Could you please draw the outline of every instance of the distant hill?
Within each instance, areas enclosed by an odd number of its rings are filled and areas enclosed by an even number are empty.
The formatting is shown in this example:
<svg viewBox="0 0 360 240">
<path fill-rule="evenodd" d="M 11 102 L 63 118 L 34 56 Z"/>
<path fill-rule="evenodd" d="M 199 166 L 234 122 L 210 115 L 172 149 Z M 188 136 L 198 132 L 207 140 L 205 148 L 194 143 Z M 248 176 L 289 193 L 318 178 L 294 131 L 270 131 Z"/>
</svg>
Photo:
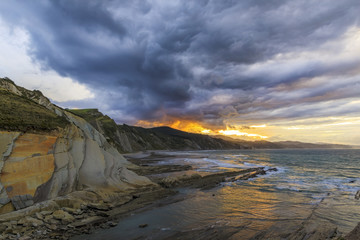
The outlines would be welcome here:
<svg viewBox="0 0 360 240">
<path fill-rule="evenodd" d="M 318 149 L 322 148 L 331 149 L 344 149 L 355 148 L 356 146 L 345 145 L 339 144 L 315 143 L 307 143 L 296 141 L 285 141 L 271 142 L 262 140 L 258 141 L 248 141 L 236 139 L 227 136 L 217 135 L 216 134 L 215 138 L 219 138 L 228 141 L 240 144 L 244 146 L 245 148 L 266 149 Z"/>
<path fill-rule="evenodd" d="M 165 127 L 146 128 L 131 126 L 125 124 L 119 125 L 112 119 L 108 116 L 103 114 L 96 109 L 66 109 L 69 111 L 85 119 L 95 128 L 106 137 L 108 141 L 122 153 L 126 153 L 147 150 L 205 150 L 218 149 L 222 150 L 229 149 L 271 149 L 294 148 L 351 148 L 351 146 L 330 144 L 317 144 L 297 142 L 288 141 L 280 142 L 258 141 L 247 141 L 234 139 L 227 136 L 217 135 L 219 136 L 211 136 L 200 134 L 189 133 L 164 126 Z"/>
<path fill-rule="evenodd" d="M 70 112 L 83 118 L 93 125 L 97 130 L 106 136 L 107 140 L 122 153 L 133 152 L 147 150 L 195 150 L 218 149 L 238 149 L 245 148 L 240 144 L 227 141 L 226 140 L 213 138 L 207 135 L 189 133 L 173 129 L 169 127 L 146 128 L 131 126 L 125 124 L 121 125 L 117 125 L 114 120 L 98 111 L 97 109 L 68 109 Z"/>
<path fill-rule="evenodd" d="M 243 146 L 248 149 L 276 149 L 285 148 L 280 144 L 279 144 L 263 140 L 253 141 L 249 141 L 237 139 L 232 138 L 228 136 L 218 135 L 212 137 L 215 137 L 213 138 L 222 139 L 231 142 L 239 144 Z"/>
<path fill-rule="evenodd" d="M 275 142 L 275 143 L 280 145 L 284 147 L 282 148 L 335 148 L 353 148 L 352 146 L 339 144 L 335 144 L 319 143 L 307 143 L 296 141 L 282 141 L 278 142 Z"/>
</svg>

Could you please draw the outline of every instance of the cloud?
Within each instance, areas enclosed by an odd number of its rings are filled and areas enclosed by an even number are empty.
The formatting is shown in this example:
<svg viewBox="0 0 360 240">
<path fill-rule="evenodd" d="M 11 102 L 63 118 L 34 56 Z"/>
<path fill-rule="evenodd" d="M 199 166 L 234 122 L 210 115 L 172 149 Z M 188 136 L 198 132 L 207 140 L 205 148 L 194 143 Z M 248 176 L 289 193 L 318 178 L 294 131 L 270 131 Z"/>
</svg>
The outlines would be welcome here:
<svg viewBox="0 0 360 240">
<path fill-rule="evenodd" d="M 28 34 L 29 44 L 28 55 L 44 69 L 54 71 L 63 78 L 71 79 L 91 90 L 96 100 L 61 102 L 63 106 L 87 106 L 92 104 L 121 122 L 135 122 L 140 119 L 152 121 L 167 118 L 192 118 L 210 124 L 225 124 L 229 121 L 246 122 L 249 116 L 259 119 L 276 119 L 323 115 L 350 114 L 352 109 L 341 110 L 335 106 L 359 95 L 359 87 L 360 82 L 359 57 L 355 54 L 360 48 L 356 43 L 360 35 L 358 14 L 360 7 L 358 0 L 331 1 L 304 1 L 300 0 L 284 1 L 275 0 L 259 1 L 217 1 L 213 0 L 189 1 L 79 1 L 44 1 L 35 2 L 19 1 L 1 1 L 0 6 L 1 18 L 11 26 L 23 29 Z M 325 107 L 320 112 L 318 108 Z"/>
<path fill-rule="evenodd" d="M 33 62 L 30 57 L 27 56 L 27 51 L 29 44 L 29 37 L 26 31 L 20 28 L 8 28 L 0 18 L 0 42 L 2 43 L 0 46 L 0 75 L 10 77 L 15 80 L 18 85 L 31 89 L 40 89 L 50 99 L 59 103 L 74 100 L 89 100 L 94 96 L 88 88 L 83 84 L 73 81 L 71 78 L 59 76 L 54 70 L 42 70 L 40 65 Z"/>
</svg>

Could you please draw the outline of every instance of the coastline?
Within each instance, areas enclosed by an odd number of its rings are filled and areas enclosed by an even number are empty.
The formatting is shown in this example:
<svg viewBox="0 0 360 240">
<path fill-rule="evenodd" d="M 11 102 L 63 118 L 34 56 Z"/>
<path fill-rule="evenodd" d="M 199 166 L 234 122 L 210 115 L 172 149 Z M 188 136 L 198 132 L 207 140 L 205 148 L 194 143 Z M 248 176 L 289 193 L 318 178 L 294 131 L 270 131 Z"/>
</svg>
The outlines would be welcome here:
<svg viewBox="0 0 360 240">
<path fill-rule="evenodd" d="M 154 154 L 142 156 L 136 155 L 135 159 L 127 156 L 128 160 L 135 164 L 131 170 L 141 175 L 148 176 L 159 185 L 155 185 L 142 188 L 110 193 L 106 191 L 102 192 L 96 191 L 89 189 L 72 193 L 65 196 L 42 202 L 21 210 L 1 215 L 0 224 L 0 229 L 2 233 L 0 239 L 68 239 L 74 236 L 84 234 L 91 234 L 95 229 L 114 227 L 120 219 L 125 217 L 133 212 L 150 205 L 159 200 L 163 200 L 159 205 L 168 204 L 175 200 L 166 200 L 167 197 L 174 196 L 177 192 L 175 188 L 180 187 L 200 188 L 205 189 L 212 188 L 223 182 L 255 177 L 260 174 L 265 174 L 264 168 L 254 168 L 245 170 L 223 173 L 207 174 L 202 176 L 191 171 L 191 166 L 171 165 L 166 165 L 161 167 L 153 166 L 149 166 L 145 163 L 149 161 L 153 161 L 169 157 L 164 155 Z M 182 174 L 177 177 L 171 177 L 164 175 L 164 177 L 151 177 L 151 175 L 155 175 L 171 173 L 184 173 L 184 170 L 191 174 Z"/>
<path fill-rule="evenodd" d="M 170 229 L 165 220 L 160 223 L 156 223 L 155 219 L 166 214 L 179 214 L 179 209 L 175 211 L 173 205 L 182 205 L 183 209 L 190 208 L 185 211 L 197 211 L 198 207 L 189 205 L 189 203 L 195 203 L 188 198 L 199 198 L 196 194 L 191 193 L 187 196 L 182 194 L 183 200 L 178 194 L 170 198 L 168 202 L 160 200 L 158 205 L 152 210 L 147 209 L 147 212 L 128 218 L 113 230 L 110 229 L 96 233 L 94 237 L 74 238 L 74 240 L 86 239 L 93 240 L 97 237 L 101 237 L 111 239 L 116 239 L 116 236 L 122 236 L 124 231 L 140 232 L 133 235 L 125 235 L 130 239 L 134 238 L 139 239 L 146 239 L 147 236 L 158 236 L 154 239 L 256 239 L 291 239 L 295 240 L 306 239 L 334 239 L 338 240 L 343 239 L 358 239 L 358 235 L 355 230 L 349 234 L 350 230 L 344 231 L 331 221 L 326 220 L 319 220 L 318 213 L 331 211 L 334 196 L 328 193 L 321 197 L 320 201 L 303 214 L 304 218 L 296 220 L 297 224 L 292 228 L 281 222 L 272 226 L 266 227 L 255 232 L 250 231 L 249 234 L 241 235 L 242 226 L 234 224 L 230 225 L 219 223 L 210 224 L 202 227 L 197 227 L 197 224 L 188 229 L 184 228 L 180 231 L 175 227 Z M 187 185 L 185 180 L 170 186 L 176 189 L 180 189 L 180 193 L 189 187 L 195 187 L 197 192 L 201 192 L 199 200 L 203 198 L 205 193 L 204 203 L 211 204 L 215 198 L 222 198 L 220 193 L 222 188 L 233 184 L 223 179 L 220 185 L 215 185 L 203 188 L 197 184 Z M 183 152 L 171 151 L 155 151 L 150 158 L 149 152 L 144 158 L 131 160 L 127 157 L 133 163 L 139 160 L 146 167 L 153 166 L 155 170 L 159 165 L 167 166 L 163 158 L 176 165 L 178 161 L 171 161 L 178 158 L 177 154 Z M 182 175 L 184 171 L 169 173 L 168 178 Z M 147 223 L 149 230 L 140 229 L 136 230 L 136 226 Z M 255 180 L 244 181 L 245 185 L 252 185 Z M 185 152 L 186 158 L 192 156 L 194 152 Z M 258 174 L 258 182 L 265 178 Z M 250 207 L 260 207 L 253 203 Z M 146 176 L 153 180 L 155 176 Z M 160 231 L 157 235 L 153 235 L 155 231 Z M 173 203 L 176 201 L 182 201 L 183 203 Z M 242 196 L 235 195 L 236 199 Z M 188 217 L 197 215 L 191 214 L 186 217 Z M 209 174 L 214 176 L 222 174 Z M 291 209 L 288 209 L 289 213 L 291 216 Z M 256 198 L 250 197 L 255 202 Z M 157 153 L 162 156 L 156 156 Z M 169 203 L 171 203 L 167 206 L 163 206 Z M 239 184 L 239 181 L 234 183 Z M 296 200 L 301 202 L 301 199 Z M 203 212 L 198 213 L 203 215 Z"/>
<path fill-rule="evenodd" d="M 105 229 L 117 226 L 119 221 L 134 214 L 184 200 L 178 193 L 178 189 L 185 188 L 206 190 L 213 189 L 223 183 L 245 180 L 272 172 L 277 172 L 277 168 L 269 168 L 265 170 L 263 167 L 250 168 L 243 170 L 239 170 L 220 172 L 201 173 L 194 171 L 191 165 L 164 164 L 170 158 L 177 158 L 176 152 L 172 155 L 151 151 L 151 152 L 124 155 L 128 160 L 134 164 L 130 169 L 140 175 L 146 176 L 157 184 L 143 188 L 111 193 L 107 192 L 96 192 L 89 189 L 87 191 L 75 192 L 66 196 L 39 203 L 29 208 L 3 215 L 0 221 L 0 229 L 3 233 L 0 239 L 85 239 L 99 229 Z M 256 235 L 253 239 L 262 239 L 266 238 L 275 239 L 281 237 L 287 239 L 332 239 L 357 239 L 359 230 L 355 230 L 344 238 L 341 238 L 341 234 L 337 231 L 337 227 L 326 222 L 316 222 L 311 215 L 301 223 L 296 231 L 285 235 L 277 236 L 276 229 L 263 232 Z M 192 239 L 197 236 L 203 236 L 207 239 L 229 238 L 237 232 L 236 228 L 220 226 L 222 227 L 197 229 L 176 233 L 164 239 Z M 146 228 L 148 223 L 144 223 L 140 228 Z M 163 164 L 153 164 L 160 162 Z"/>
</svg>

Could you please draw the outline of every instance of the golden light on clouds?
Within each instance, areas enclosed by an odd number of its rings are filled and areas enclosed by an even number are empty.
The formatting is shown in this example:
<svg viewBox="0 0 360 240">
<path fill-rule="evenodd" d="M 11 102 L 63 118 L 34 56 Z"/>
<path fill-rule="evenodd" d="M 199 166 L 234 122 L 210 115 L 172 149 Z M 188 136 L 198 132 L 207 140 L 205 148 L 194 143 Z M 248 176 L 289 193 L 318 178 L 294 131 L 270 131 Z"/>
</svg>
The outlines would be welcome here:
<svg viewBox="0 0 360 240">
<path fill-rule="evenodd" d="M 238 124 L 232 123 L 226 126 L 218 126 L 208 125 L 199 121 L 191 120 L 173 120 L 158 122 L 139 121 L 136 125 L 149 128 L 151 127 L 168 126 L 178 130 L 194 133 L 208 135 L 212 136 L 219 135 L 227 136 L 235 139 L 255 141 L 258 140 L 265 140 L 274 142 L 279 141 L 297 141 L 319 143 L 317 142 L 336 143 L 350 144 L 353 142 L 359 142 L 360 139 L 350 136 L 360 128 L 360 117 L 351 117 L 333 116 L 331 117 L 313 118 L 301 119 L 289 121 L 280 121 L 264 123 L 248 124 Z"/>
<path fill-rule="evenodd" d="M 266 127 L 266 124 L 262 124 L 264 125 L 255 125 L 249 126 L 252 128 L 262 128 Z"/>
<path fill-rule="evenodd" d="M 211 132 L 211 130 L 209 129 L 205 129 L 201 131 L 201 133 L 206 134 L 210 134 Z"/>
<path fill-rule="evenodd" d="M 224 135 L 234 138 L 252 140 L 322 142 L 360 144 L 360 34 L 359 17 L 360 5 L 352 2 L 328 1 L 335 4 L 324 4 L 320 1 L 312 8 L 302 0 L 279 1 L 268 6 L 257 1 L 229 1 L 210 1 L 206 4 L 196 0 L 184 8 L 182 1 L 150 1 L 146 6 L 151 12 L 139 7 L 137 1 L 127 5 L 105 3 L 95 7 L 90 1 L 82 1 L 84 7 L 75 10 L 66 5 L 60 8 L 50 0 L 47 5 L 38 0 L 30 3 L 36 7 L 26 8 L 29 1 L 1 1 L 0 22 L 0 77 L 8 76 L 21 86 L 31 89 L 39 89 L 56 104 L 64 108 L 97 108 L 120 124 L 125 123 L 149 128 L 167 126 L 188 132 L 212 135 Z M 78 16 L 90 16 L 96 14 L 100 23 L 93 27 L 94 19 L 84 17 L 84 21 L 70 21 Z M 58 31 L 56 23 L 62 20 L 65 12 L 71 20 L 63 22 L 65 31 Z M 118 28 L 112 26 L 120 20 L 122 25 Z M 244 39 L 255 39 L 249 45 Z M 201 8 L 201 18 L 192 17 L 199 13 Z M 214 19 L 222 19 L 213 25 Z M 126 26 L 132 26 L 128 32 Z M 242 22 L 236 21 L 241 16 Z M 264 33 L 271 33 L 271 37 Z"/>
<path fill-rule="evenodd" d="M 242 128 L 240 125 L 237 129 L 236 126 L 226 127 L 226 129 L 217 128 L 212 126 L 212 129 L 205 127 L 200 123 L 195 121 L 187 120 L 179 120 L 160 122 L 150 122 L 141 120 L 143 121 L 138 121 L 136 125 L 144 127 L 151 127 L 168 126 L 175 129 L 187 132 L 200 134 L 211 135 L 222 135 L 231 137 L 239 139 L 243 138 L 249 140 L 255 140 L 266 139 L 269 137 L 262 134 L 255 132 L 257 128 L 263 128 L 267 127 L 265 124 L 261 125 L 254 125 L 246 129 L 252 132 L 246 132 L 238 129 Z"/>
<path fill-rule="evenodd" d="M 167 125 L 170 127 L 183 131 L 187 132 L 196 133 L 210 134 L 211 132 L 211 130 L 203 127 L 202 125 L 197 122 L 188 120 L 177 120 L 171 124 Z"/>
<path fill-rule="evenodd" d="M 238 130 L 221 130 L 218 132 L 224 135 L 231 136 L 241 136 L 257 138 L 265 139 L 269 137 L 266 136 L 263 136 L 258 134 L 242 132 Z"/>
<path fill-rule="evenodd" d="M 199 123 L 195 121 L 187 120 L 176 120 L 170 121 L 172 120 L 162 122 L 158 121 L 153 121 L 153 122 L 142 120 L 141 120 L 136 123 L 137 126 L 139 126 L 147 128 L 155 127 L 166 126 L 179 130 L 187 132 L 203 134 L 211 134 L 214 132 L 213 131 L 209 129 L 204 127 Z"/>
<path fill-rule="evenodd" d="M 341 118 L 328 118 L 328 120 L 331 120 L 335 122 L 330 123 L 307 125 L 296 125 L 288 127 L 287 127 L 284 129 L 291 130 L 304 130 L 315 129 L 326 128 L 334 126 L 338 126 L 355 125 L 360 125 L 360 120 L 353 119 L 352 121 L 349 121 L 349 119 L 343 119 L 343 121 L 335 121 L 337 120 L 341 120 Z"/>
<path fill-rule="evenodd" d="M 333 117 L 311 118 L 307 119 L 295 120 L 291 122 L 285 122 L 279 123 L 273 127 L 273 131 L 276 132 L 278 138 L 274 137 L 270 137 L 272 141 L 277 140 L 292 140 L 297 141 L 318 143 L 319 142 L 325 143 L 344 144 L 352 144 L 357 145 L 360 141 L 360 137 L 356 134 L 360 126 L 360 117 L 334 116 Z"/>
</svg>

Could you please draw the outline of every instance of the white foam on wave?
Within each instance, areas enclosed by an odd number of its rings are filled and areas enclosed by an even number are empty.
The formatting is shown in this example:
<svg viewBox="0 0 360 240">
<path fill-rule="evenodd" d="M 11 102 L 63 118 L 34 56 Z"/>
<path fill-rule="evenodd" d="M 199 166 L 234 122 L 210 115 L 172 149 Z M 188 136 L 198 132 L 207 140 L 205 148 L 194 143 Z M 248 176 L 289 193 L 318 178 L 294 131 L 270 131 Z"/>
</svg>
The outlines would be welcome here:
<svg viewBox="0 0 360 240">
<path fill-rule="evenodd" d="M 272 168 L 276 168 L 278 170 L 276 171 L 271 171 L 267 173 L 270 175 L 276 173 L 276 174 L 285 172 L 286 168 L 282 167 L 275 166 L 271 166 L 262 164 L 258 164 L 246 162 L 242 162 L 243 165 L 247 168 L 256 168 L 263 167 L 265 171 L 266 171 Z"/>
<path fill-rule="evenodd" d="M 248 167 L 248 168 L 263 167 L 267 167 L 269 166 L 263 165 L 262 165 L 246 162 L 242 162 L 244 166 Z"/>
<path fill-rule="evenodd" d="M 211 163 L 215 165 L 215 166 L 227 168 L 242 168 L 242 166 L 238 164 L 234 163 L 229 163 L 222 160 L 218 160 L 209 158 L 202 158 L 203 161 Z"/>
<path fill-rule="evenodd" d="M 198 171 L 205 172 L 216 172 L 221 171 L 225 168 L 232 168 L 230 169 L 237 168 L 243 168 L 242 165 L 236 163 L 232 161 L 222 160 L 212 159 L 214 158 L 201 157 L 203 158 L 187 158 L 183 159 L 183 162 L 187 162 L 185 163 L 191 165 Z"/>
<path fill-rule="evenodd" d="M 350 183 L 355 179 L 345 178 L 336 178 L 318 179 L 318 181 L 314 180 L 315 179 L 310 179 L 304 176 L 303 178 L 295 180 L 289 180 L 283 179 L 283 182 L 278 183 L 275 187 L 277 189 L 282 190 L 286 189 L 291 191 L 295 191 L 314 192 L 326 193 L 331 192 L 339 192 L 348 193 L 352 195 L 357 192 L 359 188 L 356 183 L 356 179 L 354 183 Z M 324 197 L 324 194 L 320 194 L 313 193 L 312 198 L 316 200 Z"/>
<path fill-rule="evenodd" d="M 276 189 L 283 190 L 287 190 L 299 192 L 302 191 L 310 190 L 312 188 L 308 184 L 301 179 L 291 179 L 293 180 L 287 179 L 283 179 L 282 181 L 277 183 L 275 187 Z"/>
<path fill-rule="evenodd" d="M 270 177 L 274 175 L 282 174 L 286 172 L 286 168 L 282 167 L 274 167 L 278 170 L 276 171 L 268 171 L 270 168 L 274 168 L 272 167 L 267 166 L 264 170 L 268 172 L 266 172 L 266 175 L 259 176 L 262 177 L 266 178 Z"/>
<path fill-rule="evenodd" d="M 299 192 L 302 190 L 298 188 L 293 186 L 281 185 L 279 185 L 275 187 L 276 189 L 283 190 L 289 190 Z"/>
<path fill-rule="evenodd" d="M 330 189 L 335 189 L 339 191 L 355 193 L 359 190 L 358 184 L 355 183 L 360 181 L 358 180 L 360 179 L 346 178 L 335 178 L 333 179 L 326 179 L 324 180 L 319 183 L 327 189 L 332 190 Z M 351 181 L 356 181 L 353 183 L 351 183 Z"/>
</svg>

